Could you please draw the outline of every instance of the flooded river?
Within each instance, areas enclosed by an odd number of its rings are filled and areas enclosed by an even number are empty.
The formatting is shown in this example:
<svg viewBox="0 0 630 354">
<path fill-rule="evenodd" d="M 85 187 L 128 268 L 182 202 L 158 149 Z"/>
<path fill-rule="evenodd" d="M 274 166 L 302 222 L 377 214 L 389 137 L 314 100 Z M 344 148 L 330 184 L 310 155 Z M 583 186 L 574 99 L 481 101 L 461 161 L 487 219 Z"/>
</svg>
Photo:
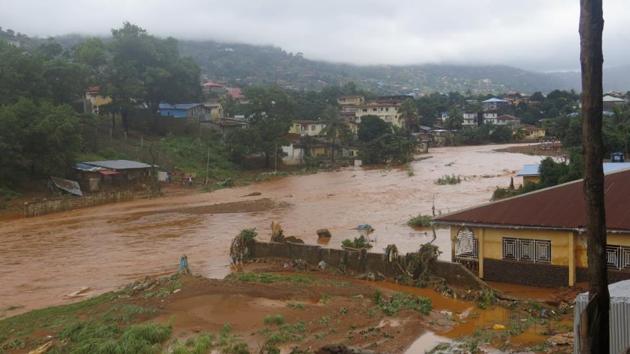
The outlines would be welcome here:
<svg viewBox="0 0 630 354">
<path fill-rule="evenodd" d="M 541 157 L 492 151 L 498 146 L 437 148 L 431 150 L 430 158 L 412 163 L 413 176 L 405 169 L 372 169 L 348 168 L 340 171 L 289 177 L 238 188 L 114 204 L 26 219 L 0 221 L 0 315 L 12 315 L 35 308 L 68 302 L 66 295 L 84 287 L 90 287 L 87 296 L 109 291 L 144 276 L 170 273 L 175 269 L 180 255 L 187 254 L 193 272 L 210 277 L 224 277 L 229 271 L 228 249 L 231 239 L 243 228 L 256 227 L 262 240 L 269 239 L 271 220 L 280 221 L 287 235 L 295 235 L 310 243 L 316 243 L 315 229 L 328 228 L 334 236 L 328 247 L 339 247 L 342 239 L 357 236 L 351 228 L 367 222 L 376 229 L 377 251 L 394 242 L 401 252 L 412 251 L 431 238 L 406 226 L 407 219 L 420 213 L 430 214 L 432 206 L 443 213 L 487 202 L 496 186 L 508 186 L 511 175 L 525 163 L 537 163 Z M 437 243 L 444 252 L 441 257 L 448 260 L 450 247 L 447 230 L 439 230 Z M 460 175 L 463 179 L 458 185 L 435 185 L 435 180 L 446 174 Z M 244 197 L 256 191 L 261 195 Z"/>
</svg>

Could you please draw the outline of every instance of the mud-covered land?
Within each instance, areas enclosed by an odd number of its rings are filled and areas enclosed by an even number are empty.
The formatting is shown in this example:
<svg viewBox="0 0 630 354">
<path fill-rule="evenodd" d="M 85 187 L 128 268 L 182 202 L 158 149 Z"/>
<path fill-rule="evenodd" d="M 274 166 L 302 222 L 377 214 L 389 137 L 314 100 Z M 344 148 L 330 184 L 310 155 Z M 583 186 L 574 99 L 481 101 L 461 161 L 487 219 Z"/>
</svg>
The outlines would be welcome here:
<svg viewBox="0 0 630 354">
<path fill-rule="evenodd" d="M 498 348 L 505 351 L 524 350 L 555 352 L 569 352 L 569 346 L 553 346 L 546 341 L 550 335 L 570 331 L 570 311 L 562 312 L 559 308 L 532 302 L 504 302 L 494 299 L 481 299 L 476 302 L 464 301 L 444 296 L 432 290 L 403 286 L 384 281 L 369 281 L 317 271 L 295 271 L 281 262 L 247 264 L 244 272 L 230 274 L 225 280 L 213 280 L 198 276 L 174 276 L 147 279 L 135 282 L 118 291 L 104 294 L 78 303 L 34 311 L 0 321 L 0 348 L 9 353 L 24 353 L 43 345 L 52 353 L 70 352 L 89 353 L 112 352 L 137 352 L 206 353 L 213 349 L 224 353 L 269 352 L 278 349 L 288 353 L 293 348 L 300 348 L 299 353 L 311 353 L 328 344 L 340 344 L 381 353 L 421 353 L 436 346 L 445 352 L 477 349 L 479 343 L 489 342 L 485 348 Z"/>
<path fill-rule="evenodd" d="M 242 187 L 219 190 L 211 193 L 178 194 L 150 200 L 139 200 L 30 218 L 0 222 L 0 318 L 14 315 L 36 308 L 69 303 L 77 299 L 67 295 L 86 287 L 85 295 L 92 296 L 109 291 L 148 275 L 153 276 L 167 274 L 182 254 L 187 254 L 192 268 L 205 277 L 222 278 L 230 272 L 228 252 L 231 239 L 245 228 L 257 227 L 261 240 L 267 239 L 271 221 L 281 222 L 286 235 L 296 235 L 308 243 L 316 243 L 316 229 L 328 228 L 334 236 L 327 247 L 339 247 L 343 239 L 356 236 L 355 225 L 370 223 L 376 230 L 377 243 L 373 251 L 380 251 L 388 244 L 396 244 L 401 253 L 417 250 L 420 244 L 432 239 L 430 234 L 412 229 L 405 224 L 412 217 L 421 213 L 430 215 L 433 205 L 437 212 L 448 212 L 488 201 L 497 186 L 507 186 L 512 175 L 526 163 L 537 163 L 541 157 L 495 151 L 497 145 L 431 149 L 430 157 L 412 163 L 408 168 L 386 169 L 382 168 L 372 169 L 351 168 L 309 175 L 287 177 Z M 437 244 L 444 251 L 441 258 L 450 258 L 448 230 L 438 230 Z M 453 185 L 439 185 L 434 182 L 444 175 L 460 175 L 461 183 Z"/>
<path fill-rule="evenodd" d="M 560 143 L 556 142 L 557 143 L 541 144 L 520 144 L 498 149 L 496 151 L 500 152 L 504 152 L 517 153 L 537 156 L 541 156 L 560 157 L 567 156 L 567 151 L 563 149 Z"/>
</svg>

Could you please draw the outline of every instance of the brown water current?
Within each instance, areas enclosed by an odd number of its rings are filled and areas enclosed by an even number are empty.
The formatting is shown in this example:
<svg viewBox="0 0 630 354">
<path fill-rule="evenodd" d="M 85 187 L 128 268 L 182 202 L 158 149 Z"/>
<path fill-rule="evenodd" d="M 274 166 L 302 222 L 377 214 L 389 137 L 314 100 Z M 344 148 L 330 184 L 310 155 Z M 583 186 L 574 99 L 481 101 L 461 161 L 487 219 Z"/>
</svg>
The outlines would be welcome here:
<svg viewBox="0 0 630 354">
<path fill-rule="evenodd" d="M 493 151 L 499 146 L 489 146 L 436 148 L 430 151 L 431 158 L 411 163 L 413 176 L 405 169 L 372 169 L 348 168 L 340 171 L 289 177 L 238 188 L 220 190 L 215 192 L 173 196 L 115 204 L 31 218 L 0 222 L 0 317 L 46 306 L 70 302 L 66 295 L 84 287 L 89 287 L 88 296 L 112 290 L 146 275 L 166 274 L 176 269 L 179 255 L 187 254 L 193 272 L 209 277 L 224 277 L 229 271 L 228 249 L 231 240 L 242 228 L 257 227 L 260 239 L 269 239 L 271 220 L 280 221 L 287 235 L 295 235 L 314 245 L 317 240 L 316 229 L 328 228 L 334 236 L 326 247 L 339 247 L 342 239 L 357 236 L 352 228 L 359 224 L 368 223 L 374 227 L 377 241 L 374 251 L 380 251 L 388 244 L 395 243 L 401 252 L 413 251 L 432 238 L 406 226 L 407 219 L 420 213 L 430 214 L 434 200 L 436 210 L 446 213 L 488 201 L 496 186 L 507 186 L 513 173 L 527 163 L 537 163 L 541 157 Z M 439 230 L 437 243 L 444 252 L 441 257 L 446 260 L 450 258 L 448 230 Z M 435 185 L 435 180 L 446 174 L 460 175 L 463 181 L 456 185 Z M 243 197 L 254 192 L 261 192 L 259 196 Z M 5 309 L 16 306 L 20 308 L 9 311 Z"/>
</svg>

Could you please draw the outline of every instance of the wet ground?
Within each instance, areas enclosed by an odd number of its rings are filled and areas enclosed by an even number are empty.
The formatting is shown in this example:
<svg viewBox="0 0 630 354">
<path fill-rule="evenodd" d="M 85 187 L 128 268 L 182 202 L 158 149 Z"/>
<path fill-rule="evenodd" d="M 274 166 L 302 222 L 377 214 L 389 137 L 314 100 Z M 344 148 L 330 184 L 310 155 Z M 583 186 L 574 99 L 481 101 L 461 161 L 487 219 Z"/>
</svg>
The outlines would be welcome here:
<svg viewBox="0 0 630 354">
<path fill-rule="evenodd" d="M 429 158 L 411 164 L 412 176 L 407 169 L 372 169 L 350 168 L 335 172 L 289 177 L 238 188 L 220 190 L 216 192 L 169 196 L 157 199 L 128 202 L 31 218 L 0 222 L 0 317 L 70 301 L 66 295 L 84 287 L 89 287 L 88 296 L 109 291 L 146 275 L 166 274 L 176 268 L 179 255 L 187 254 L 193 272 L 209 277 L 223 278 L 229 271 L 227 255 L 230 241 L 242 228 L 257 227 L 260 239 L 269 239 L 271 220 L 280 221 L 287 235 L 295 235 L 310 243 L 316 243 L 315 229 L 328 228 L 334 236 L 328 247 L 339 247 L 342 239 L 357 236 L 351 228 L 367 222 L 376 229 L 377 243 L 375 251 L 395 242 L 401 252 L 412 251 L 431 237 L 406 226 L 406 221 L 419 213 L 430 214 L 433 203 L 437 211 L 445 213 L 488 201 L 496 186 L 507 186 L 513 173 L 527 163 L 537 163 L 541 157 L 494 151 L 498 146 L 432 148 Z M 437 243 L 444 252 L 442 258 L 450 258 L 448 230 L 439 230 Z M 460 175 L 464 180 L 458 185 L 435 185 L 435 180 L 446 174 Z M 252 192 L 262 193 L 255 196 L 245 197 Z"/>
</svg>

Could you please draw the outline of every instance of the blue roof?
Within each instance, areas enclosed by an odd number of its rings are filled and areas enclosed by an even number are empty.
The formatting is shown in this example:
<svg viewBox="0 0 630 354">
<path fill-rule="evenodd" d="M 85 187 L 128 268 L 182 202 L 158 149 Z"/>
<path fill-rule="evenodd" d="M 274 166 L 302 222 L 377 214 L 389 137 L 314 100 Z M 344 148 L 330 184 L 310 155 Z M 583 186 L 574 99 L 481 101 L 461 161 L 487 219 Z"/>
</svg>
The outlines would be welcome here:
<svg viewBox="0 0 630 354">
<path fill-rule="evenodd" d="M 608 174 L 614 172 L 626 169 L 630 169 L 630 162 L 622 162 L 624 163 L 619 162 L 615 163 L 611 162 L 604 162 L 603 165 L 603 170 L 604 174 Z M 525 164 L 522 169 L 518 172 L 516 176 L 537 176 L 540 174 L 539 171 L 540 164 Z"/>
<path fill-rule="evenodd" d="M 539 174 L 539 164 L 525 164 L 521 170 L 520 170 L 516 176 L 538 176 Z"/>
<path fill-rule="evenodd" d="M 159 109 L 183 110 L 188 110 L 201 104 L 199 103 L 188 103 L 176 104 L 160 103 L 159 105 Z"/>
</svg>

